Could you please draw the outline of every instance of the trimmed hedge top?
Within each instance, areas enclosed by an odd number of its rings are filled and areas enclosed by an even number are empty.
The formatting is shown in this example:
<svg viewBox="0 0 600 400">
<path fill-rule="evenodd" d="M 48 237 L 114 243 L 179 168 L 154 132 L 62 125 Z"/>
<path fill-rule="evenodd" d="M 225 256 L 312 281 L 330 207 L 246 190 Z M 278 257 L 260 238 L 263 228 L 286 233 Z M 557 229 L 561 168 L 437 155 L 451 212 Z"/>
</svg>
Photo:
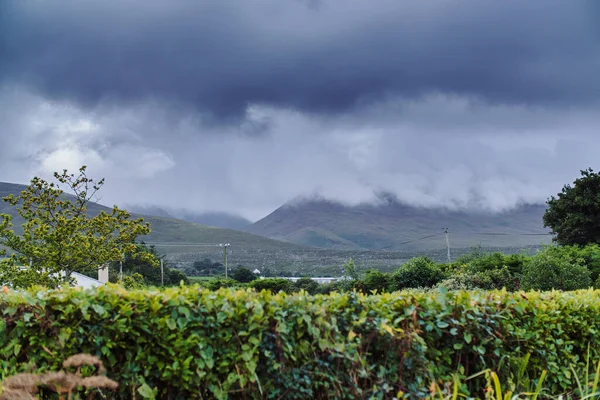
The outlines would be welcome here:
<svg viewBox="0 0 600 400">
<path fill-rule="evenodd" d="M 304 293 L 290 295 L 226 289 L 211 291 L 195 286 L 152 291 L 144 290 L 129 291 L 109 285 L 92 291 L 76 289 L 0 294 L 0 370 L 1 378 L 26 370 L 31 363 L 41 370 L 59 369 L 63 360 L 73 354 L 87 353 L 99 356 L 107 368 L 109 377 L 120 383 L 120 397 L 131 398 L 134 390 L 142 397 L 173 398 L 339 398 L 392 397 L 402 391 L 410 398 L 421 398 L 427 394 L 432 381 L 449 381 L 456 372 L 465 376 L 486 368 L 494 369 L 509 382 L 520 359 L 531 353 L 527 373 L 537 377 L 545 369 L 549 370 L 546 384 L 554 394 L 576 386 L 570 367 L 584 369 L 589 345 L 592 360 L 599 360 L 600 345 L 596 340 L 600 327 L 600 291 L 556 292 L 539 293 L 412 291 L 369 296 L 353 293 L 310 296 Z M 469 389 L 476 393 L 482 386 L 474 379 Z"/>
</svg>

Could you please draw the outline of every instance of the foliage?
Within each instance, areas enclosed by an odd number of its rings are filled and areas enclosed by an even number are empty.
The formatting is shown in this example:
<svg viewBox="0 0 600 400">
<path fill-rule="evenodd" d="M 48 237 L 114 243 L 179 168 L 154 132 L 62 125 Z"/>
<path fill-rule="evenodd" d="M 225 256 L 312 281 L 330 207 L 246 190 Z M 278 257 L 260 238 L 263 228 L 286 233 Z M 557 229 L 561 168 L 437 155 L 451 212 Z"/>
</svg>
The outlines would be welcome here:
<svg viewBox="0 0 600 400">
<path fill-rule="evenodd" d="M 460 271 L 443 280 L 436 285 L 438 287 L 444 287 L 449 290 L 467 290 L 482 289 L 486 290 L 501 289 L 506 289 L 509 291 L 515 291 L 520 289 L 520 278 L 512 274 L 507 266 L 496 269 L 492 269 L 479 272 L 473 272 L 466 270 Z"/>
<path fill-rule="evenodd" d="M 557 394 L 578 388 L 576 377 L 594 369 L 585 360 L 600 358 L 597 333 L 600 329 L 600 291 L 509 293 L 505 291 L 481 292 L 407 291 L 370 296 L 354 293 L 310 296 L 305 294 L 290 295 L 227 289 L 212 291 L 195 286 L 155 290 L 130 291 L 110 285 L 89 291 L 76 290 L 8 292 L 0 297 L 0 379 L 25 371 L 32 362 L 40 370 L 59 370 L 66 355 L 83 352 L 100 357 L 108 371 L 108 377 L 119 382 L 119 398 L 131 398 L 132 391 L 151 398 L 393 398 L 401 391 L 411 398 L 427 398 L 434 383 L 462 380 L 459 391 L 481 398 L 489 384 L 483 375 L 465 382 L 466 377 L 487 369 L 495 371 L 504 391 L 513 389 L 520 375 L 534 379 L 548 371 L 544 384 L 549 393 Z M 526 358 L 528 362 L 521 375 L 515 363 Z"/>
<path fill-rule="evenodd" d="M 484 272 L 502 269 L 503 267 L 507 267 L 509 273 L 513 275 L 521 274 L 524 264 L 528 261 L 529 257 L 527 255 L 519 254 L 512 254 L 508 255 L 497 252 L 492 253 L 483 253 L 479 256 L 466 261 L 466 269 L 470 272 Z"/>
<path fill-rule="evenodd" d="M 391 290 L 400 290 L 408 288 L 423 288 L 432 287 L 441 281 L 445 277 L 440 267 L 433 261 L 427 257 L 418 257 L 410 260 L 401 266 L 398 270 L 393 273 L 391 280 Z"/>
<path fill-rule="evenodd" d="M 207 276 L 220 274 L 224 272 L 224 265 L 218 262 L 214 262 L 208 258 L 202 259 L 204 260 L 194 262 L 192 267 L 195 275 L 203 276 Z"/>
<path fill-rule="evenodd" d="M 359 277 L 356 268 L 354 260 L 351 257 L 348 262 L 343 266 L 342 271 L 342 278 L 337 284 L 337 288 L 342 291 L 350 291 L 354 289 L 359 281 Z"/>
<path fill-rule="evenodd" d="M 522 288 L 526 290 L 574 290 L 592 287 L 592 282 L 590 270 L 583 264 L 583 260 L 574 260 L 566 257 L 560 252 L 556 252 L 551 246 L 533 256 L 523 269 Z"/>
<path fill-rule="evenodd" d="M 144 243 L 136 244 L 136 252 L 133 254 L 126 254 L 122 261 L 123 277 L 123 281 L 127 276 L 140 275 L 133 280 L 143 285 L 157 286 L 161 286 L 161 271 L 157 262 L 160 256 L 156 250 L 155 246 L 148 246 Z M 184 273 L 174 268 L 170 268 L 167 261 L 163 259 L 163 270 L 164 276 L 162 280 L 165 286 L 178 286 L 182 280 L 188 284 L 188 278 Z M 109 268 L 109 281 L 115 283 L 119 281 L 120 277 L 120 266 L 119 262 L 112 262 Z M 147 255 L 144 258 L 139 256 L 143 254 Z"/>
<path fill-rule="evenodd" d="M 366 293 L 370 293 L 376 291 L 379 293 L 383 292 L 388 291 L 391 283 L 391 275 L 384 273 L 380 271 L 371 269 L 366 271 L 364 276 L 360 283 L 360 290 Z"/>
<path fill-rule="evenodd" d="M 226 278 L 214 278 L 203 282 L 202 281 L 202 286 L 210 290 L 217 290 L 221 288 L 237 288 L 241 287 L 241 284 L 233 279 L 229 278 L 225 279 Z"/>
<path fill-rule="evenodd" d="M 299 279 L 292 284 L 292 290 L 295 292 L 303 290 L 310 294 L 316 294 L 319 288 L 319 283 L 309 277 L 304 277 Z"/>
<path fill-rule="evenodd" d="M 132 273 L 130 274 L 124 275 L 122 280 L 118 282 L 124 287 L 128 289 L 140 289 L 145 287 L 146 286 L 144 278 L 141 274 L 137 273 Z"/>
<path fill-rule="evenodd" d="M 150 226 L 141 219 L 132 220 L 129 213 L 114 206 L 110 214 L 103 211 L 94 216 L 88 215 L 87 208 L 103 185 L 104 180 L 96 181 L 86 176 L 86 167 L 82 166 L 77 175 L 69 174 L 66 169 L 61 173 L 54 173 L 57 183 L 50 183 L 38 177 L 34 177 L 27 188 L 21 192 L 19 196 L 10 195 L 2 199 L 17 209 L 18 214 L 24 221 L 21 234 L 17 233 L 12 229 L 12 217 L 7 214 L 0 215 L 0 245 L 12 250 L 11 261 L 0 273 L 0 280 L 15 287 L 27 287 L 34 283 L 42 284 L 49 287 L 55 287 L 64 282 L 69 282 L 71 273 L 75 271 L 90 275 L 95 273 L 100 266 L 108 262 L 120 259 L 123 253 L 136 253 L 135 241 L 138 236 L 149 234 Z M 22 274 L 17 272 L 20 266 L 30 266 L 28 271 Z M 74 196 L 66 196 L 60 187 L 65 187 L 72 192 Z"/>
<path fill-rule="evenodd" d="M 241 283 L 247 283 L 252 281 L 256 279 L 257 278 L 255 274 L 247 268 L 241 267 L 242 268 L 237 268 L 233 271 L 232 276 L 233 279 Z"/>
<path fill-rule="evenodd" d="M 262 291 L 264 290 L 269 291 L 275 294 L 281 291 L 283 292 L 290 293 L 293 291 L 293 283 L 289 280 L 281 278 L 266 278 L 264 279 L 259 279 L 252 281 L 247 286 L 257 291 Z"/>
<path fill-rule="evenodd" d="M 543 216 L 544 226 L 549 227 L 556 233 L 555 241 L 562 245 L 585 245 L 591 243 L 600 244 L 600 175 L 590 168 L 581 172 L 581 177 L 575 180 L 572 186 L 568 184 L 564 186 L 562 190 L 556 197 L 552 196 L 547 202 L 548 208 Z"/>
</svg>

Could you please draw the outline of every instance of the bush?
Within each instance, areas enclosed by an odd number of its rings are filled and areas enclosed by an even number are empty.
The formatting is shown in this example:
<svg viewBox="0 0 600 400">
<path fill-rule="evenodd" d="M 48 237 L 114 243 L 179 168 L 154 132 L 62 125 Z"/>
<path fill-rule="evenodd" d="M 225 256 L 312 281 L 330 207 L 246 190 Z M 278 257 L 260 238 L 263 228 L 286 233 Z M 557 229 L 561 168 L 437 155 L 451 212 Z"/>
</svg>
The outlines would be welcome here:
<svg viewBox="0 0 600 400">
<path fill-rule="evenodd" d="M 320 294 L 325 295 L 335 292 L 341 292 L 339 285 L 339 282 L 333 282 L 331 283 L 319 284 L 317 289 L 316 294 Z"/>
<path fill-rule="evenodd" d="M 247 268 L 242 267 L 234 270 L 232 277 L 235 280 L 242 283 L 247 283 L 252 281 L 256 279 L 257 278 L 255 274 Z"/>
<path fill-rule="evenodd" d="M 312 279 L 308 277 L 303 277 L 294 282 L 291 289 L 295 292 L 298 291 L 303 290 L 310 294 L 316 294 L 319 288 L 319 283 Z"/>
<path fill-rule="evenodd" d="M 466 263 L 466 269 L 471 272 L 477 273 L 478 272 L 483 272 L 499 270 L 506 267 L 509 273 L 514 275 L 522 273 L 523 267 L 528 261 L 530 257 L 525 255 L 519 254 L 506 255 L 498 252 L 486 254 L 474 258 Z"/>
<path fill-rule="evenodd" d="M 33 363 L 41 371 L 58 370 L 69 354 L 84 353 L 98 356 L 106 366 L 108 377 L 118 382 L 120 398 L 132 398 L 132 393 L 143 393 L 160 398 L 393 398 L 400 390 L 412 398 L 426 398 L 433 382 L 448 382 L 491 367 L 508 386 L 517 380 L 516 373 L 507 362 L 530 356 L 525 375 L 538 378 L 543 370 L 549 371 L 545 383 L 550 394 L 558 394 L 577 387 L 573 372 L 583 373 L 588 352 L 592 360 L 600 359 L 600 342 L 596 339 L 600 326 L 600 291 L 528 293 L 482 292 L 407 291 L 371 296 L 352 293 L 338 293 L 327 296 L 289 295 L 226 289 L 211 291 L 195 286 L 158 290 L 129 291 L 108 285 L 91 291 L 72 289 L 49 291 L 9 292 L 0 296 L 0 379 L 25 371 Z M 469 391 L 482 395 L 487 382 L 483 378 L 468 380 Z"/>
<path fill-rule="evenodd" d="M 362 292 L 366 293 L 370 293 L 376 290 L 379 293 L 385 292 L 389 290 L 391 281 L 391 275 L 382 272 L 377 270 L 367 270 L 364 277 L 360 283 L 360 288 Z"/>
<path fill-rule="evenodd" d="M 452 275 L 448 278 L 443 280 L 435 286 L 440 287 L 444 287 L 449 290 L 469 290 L 478 289 L 491 290 L 504 288 L 509 291 L 515 291 L 520 289 L 520 279 L 511 273 L 506 265 L 499 269 L 477 272 L 461 271 Z"/>
<path fill-rule="evenodd" d="M 418 257 L 410 260 L 401 266 L 398 270 L 393 273 L 391 280 L 391 290 L 400 290 L 408 288 L 425 288 L 432 287 L 441 281 L 444 277 L 441 268 L 433 261 L 427 257 Z"/>
<path fill-rule="evenodd" d="M 213 278 L 200 283 L 204 287 L 210 290 L 217 290 L 221 288 L 238 288 L 244 286 L 235 280 L 230 278 Z"/>
<path fill-rule="evenodd" d="M 291 281 L 286 279 L 280 278 L 266 278 L 264 279 L 258 279 L 249 283 L 248 287 L 255 289 L 257 291 L 267 290 L 275 294 L 281 291 L 288 293 L 293 292 L 293 285 Z"/>
<path fill-rule="evenodd" d="M 573 260 L 565 257 L 559 253 L 557 254 L 552 248 L 548 248 L 537 254 L 525 265 L 521 283 L 524 290 L 574 290 L 586 288 L 592 286 L 591 272 L 582 264 L 583 260 Z"/>
</svg>

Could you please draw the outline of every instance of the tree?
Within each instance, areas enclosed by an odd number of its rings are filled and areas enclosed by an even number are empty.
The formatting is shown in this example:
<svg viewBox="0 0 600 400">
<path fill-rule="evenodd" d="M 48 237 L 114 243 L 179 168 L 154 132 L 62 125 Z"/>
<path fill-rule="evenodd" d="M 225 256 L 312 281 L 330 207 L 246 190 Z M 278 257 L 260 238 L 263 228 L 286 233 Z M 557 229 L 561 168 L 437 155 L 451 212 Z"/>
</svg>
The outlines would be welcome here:
<svg viewBox="0 0 600 400">
<path fill-rule="evenodd" d="M 86 176 L 86 167 L 82 166 L 77 174 L 69 174 L 66 169 L 61 173 L 54 172 L 55 182 L 50 183 L 38 177 L 34 177 L 27 188 L 17 196 L 12 195 L 2 198 L 16 209 L 23 222 L 21 232 L 17 233 L 12 228 L 12 216 L 5 214 L 0 214 L 0 248 L 8 248 L 12 252 L 9 259 L 0 271 L 0 280 L 13 286 L 25 287 L 37 284 L 53 287 L 70 281 L 72 272 L 90 274 L 98 270 L 102 265 L 121 258 L 123 254 L 138 254 L 136 242 L 137 236 L 149 234 L 150 230 L 149 224 L 142 219 L 132 219 L 129 213 L 114 206 L 110 212 L 102 211 L 96 215 L 89 215 L 88 206 L 95 198 L 104 183 L 103 179 L 97 182 Z M 151 254 L 142 253 L 138 255 L 153 263 L 157 261 Z M 61 187 L 68 189 L 73 195 L 65 194 Z"/>
<path fill-rule="evenodd" d="M 233 276 L 233 279 L 241 283 L 247 283 L 252 281 L 256 279 L 256 275 L 251 271 L 247 268 L 237 268 L 233 273 L 232 278 Z"/>
<path fill-rule="evenodd" d="M 564 254 L 554 252 L 552 248 L 548 247 L 535 255 L 531 259 L 524 267 L 521 288 L 524 290 L 534 290 L 547 291 L 552 289 L 564 291 L 590 288 L 592 285 L 591 272 L 583 264 L 583 259 L 574 260 L 564 256 Z"/>
<path fill-rule="evenodd" d="M 206 258 L 201 261 L 195 261 L 190 272 L 197 275 L 202 276 L 207 276 L 224 273 L 224 267 L 222 263 L 214 262 L 210 259 Z"/>
<path fill-rule="evenodd" d="M 548 207 L 543 217 L 544 226 L 552 229 L 556 236 L 553 240 L 562 245 L 585 245 L 591 243 L 600 244 L 600 175 L 590 168 L 581 172 L 581 177 L 575 180 L 573 186 L 566 184 L 557 198 L 553 196 L 547 201 Z"/>
<path fill-rule="evenodd" d="M 132 254 L 126 254 L 122 261 L 123 281 L 135 276 L 139 276 L 139 278 L 135 277 L 136 281 L 145 285 L 160 286 L 162 281 L 167 286 L 179 285 L 182 280 L 187 283 L 188 279 L 185 273 L 173 268 L 169 268 L 167 260 L 163 260 L 163 271 L 164 275 L 161 281 L 161 271 L 155 261 L 160 257 L 154 245 L 148 246 L 143 242 L 136 245 L 136 252 Z M 117 261 L 110 264 L 109 274 L 111 282 L 119 282 L 121 264 Z M 144 257 L 139 256 L 144 253 L 148 254 Z"/>
</svg>

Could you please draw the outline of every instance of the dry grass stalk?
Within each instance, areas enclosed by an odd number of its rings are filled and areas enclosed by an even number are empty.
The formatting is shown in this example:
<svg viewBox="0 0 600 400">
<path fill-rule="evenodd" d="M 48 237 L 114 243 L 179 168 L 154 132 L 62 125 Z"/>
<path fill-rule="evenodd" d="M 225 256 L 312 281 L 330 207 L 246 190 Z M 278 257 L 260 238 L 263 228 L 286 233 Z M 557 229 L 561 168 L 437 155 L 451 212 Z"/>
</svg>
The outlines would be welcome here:
<svg viewBox="0 0 600 400">
<path fill-rule="evenodd" d="M 94 389 L 104 389 L 115 390 L 119 387 L 118 383 L 102 375 L 94 375 L 90 377 L 82 378 L 80 369 L 84 366 L 92 366 L 96 367 L 96 374 L 105 372 L 102 362 L 99 358 L 88 354 L 78 354 L 68 358 L 63 364 L 63 368 L 77 368 L 76 373 L 71 373 L 62 371 L 39 374 L 21 373 L 5 379 L 2 383 L 0 396 L 0 400 L 29 399 L 36 399 L 36 395 L 41 387 L 48 389 L 58 394 L 62 400 L 66 394 L 70 400 L 75 392 L 79 388 Z M 93 393 L 88 397 L 93 399 Z"/>
</svg>

